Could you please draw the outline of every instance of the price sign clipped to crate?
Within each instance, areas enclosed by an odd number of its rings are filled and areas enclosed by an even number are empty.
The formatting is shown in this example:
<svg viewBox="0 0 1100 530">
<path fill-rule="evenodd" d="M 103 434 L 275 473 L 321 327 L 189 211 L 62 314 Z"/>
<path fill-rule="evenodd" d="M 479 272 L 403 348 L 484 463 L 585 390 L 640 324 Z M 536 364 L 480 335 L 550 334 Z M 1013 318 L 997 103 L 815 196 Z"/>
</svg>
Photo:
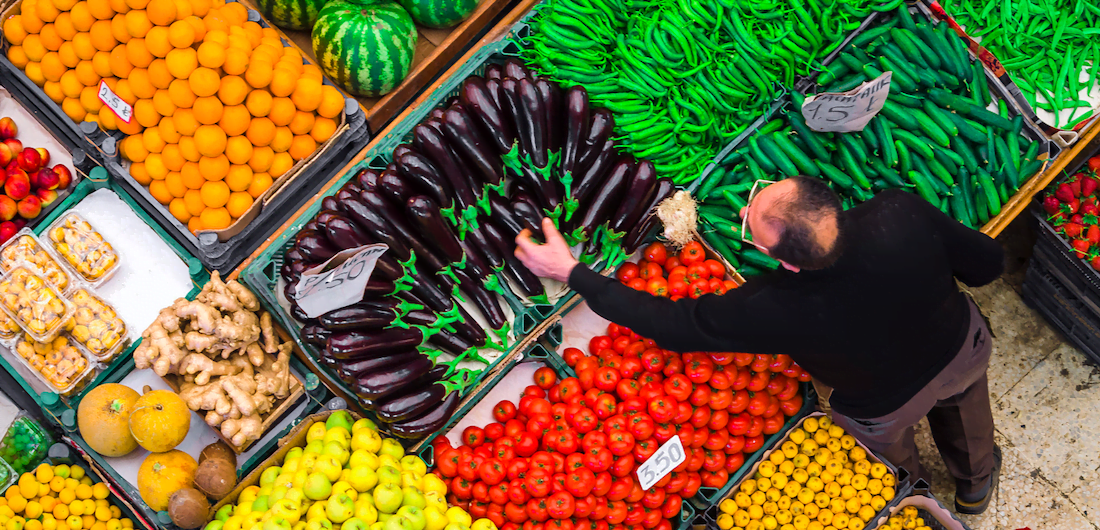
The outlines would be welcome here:
<svg viewBox="0 0 1100 530">
<path fill-rule="evenodd" d="M 667 441 L 648 459 L 637 469 L 637 474 L 641 488 L 646 491 L 686 460 L 686 453 L 678 435 L 674 435 Z"/>
<path fill-rule="evenodd" d="M 892 76 L 892 72 L 888 71 L 877 78 L 864 83 L 852 90 L 841 93 L 823 93 L 807 99 L 802 108 L 802 113 L 808 127 L 818 132 L 858 132 L 863 130 L 871 119 L 875 117 L 882 108 L 889 94 Z"/>
<path fill-rule="evenodd" d="M 326 262 L 303 273 L 296 287 L 296 301 L 309 317 L 316 317 L 333 310 L 348 306 L 362 299 L 364 290 L 375 267 L 377 261 L 388 248 L 386 244 L 373 244 L 346 250 L 336 254 Z"/>
</svg>

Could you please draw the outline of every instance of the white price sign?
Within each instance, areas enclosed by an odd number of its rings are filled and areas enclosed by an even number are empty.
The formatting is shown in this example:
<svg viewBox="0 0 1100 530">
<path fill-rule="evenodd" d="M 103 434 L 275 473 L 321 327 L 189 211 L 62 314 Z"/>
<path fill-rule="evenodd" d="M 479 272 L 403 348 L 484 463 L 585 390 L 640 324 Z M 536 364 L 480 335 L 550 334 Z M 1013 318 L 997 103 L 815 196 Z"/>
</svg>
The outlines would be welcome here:
<svg viewBox="0 0 1100 530">
<path fill-rule="evenodd" d="M 671 472 L 678 466 L 686 460 L 686 453 L 678 435 L 674 435 L 669 440 L 662 444 L 654 454 L 637 468 L 637 474 L 642 490 L 647 490 Z"/>
<path fill-rule="evenodd" d="M 105 81 L 101 81 L 99 88 L 98 95 L 99 99 L 109 108 L 122 120 L 127 123 L 131 123 L 133 112 L 133 108 L 121 98 L 111 90 Z"/>
<path fill-rule="evenodd" d="M 296 286 L 295 300 L 308 317 L 313 318 L 333 310 L 348 306 L 361 300 L 364 291 L 378 259 L 389 248 L 383 244 L 374 244 L 341 251 L 324 263 L 303 272 Z"/>
<path fill-rule="evenodd" d="M 888 72 L 849 91 L 841 93 L 822 93 L 806 99 L 802 107 L 802 113 L 809 128 L 821 132 L 861 132 L 869 122 L 882 108 L 889 94 L 892 76 L 892 72 Z"/>
</svg>

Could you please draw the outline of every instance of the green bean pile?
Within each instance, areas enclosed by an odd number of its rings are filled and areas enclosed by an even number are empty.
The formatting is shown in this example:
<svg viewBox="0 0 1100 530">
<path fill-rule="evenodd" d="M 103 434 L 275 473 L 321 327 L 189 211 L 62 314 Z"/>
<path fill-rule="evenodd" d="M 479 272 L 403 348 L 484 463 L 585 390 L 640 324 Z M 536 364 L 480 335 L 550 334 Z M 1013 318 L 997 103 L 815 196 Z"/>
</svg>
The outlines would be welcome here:
<svg viewBox="0 0 1100 530">
<path fill-rule="evenodd" d="M 639 158 L 652 159 L 659 174 L 682 186 L 694 180 L 719 150 L 759 117 L 784 89 L 820 67 L 820 59 L 837 47 L 873 10 L 892 10 L 903 2 L 899 0 L 548 0 L 531 21 L 531 35 L 524 43 L 524 58 L 542 73 L 567 86 L 584 85 L 594 106 L 603 106 L 615 113 L 619 145 Z"/>
<path fill-rule="evenodd" d="M 1032 106 L 1053 112 L 1056 116 L 1055 126 L 1071 127 L 1091 116 L 1090 103 L 1080 97 L 1080 89 L 1086 89 L 1091 96 L 1095 83 L 1100 80 L 1100 5 L 1094 0 L 944 0 L 944 7 L 950 14 L 1001 61 Z M 1087 83 L 1079 80 L 1082 70 L 1086 71 Z M 1067 117 L 1063 116 L 1062 109 L 1072 110 Z"/>
</svg>

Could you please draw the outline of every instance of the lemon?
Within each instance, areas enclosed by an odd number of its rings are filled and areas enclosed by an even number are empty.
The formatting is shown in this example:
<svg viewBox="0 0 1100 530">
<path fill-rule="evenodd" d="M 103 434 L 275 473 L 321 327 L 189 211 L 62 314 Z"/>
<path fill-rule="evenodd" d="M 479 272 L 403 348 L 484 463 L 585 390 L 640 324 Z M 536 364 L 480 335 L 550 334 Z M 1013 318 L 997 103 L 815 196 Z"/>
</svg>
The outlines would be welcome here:
<svg viewBox="0 0 1100 530">
<path fill-rule="evenodd" d="M 771 460 L 761 461 L 757 471 L 761 476 L 766 478 L 771 476 L 775 473 L 776 469 L 776 464 L 770 461 Z M 761 489 L 767 489 L 763 486 L 759 486 Z"/>
<path fill-rule="evenodd" d="M 734 513 L 737 509 L 737 503 L 732 499 L 725 499 L 720 502 L 718 507 L 721 512 L 726 514 L 730 514 Z M 731 527 L 732 525 L 732 518 L 731 520 Z"/>
<path fill-rule="evenodd" d="M 719 515 L 716 519 L 717 526 L 722 530 L 728 530 L 732 529 L 734 524 L 732 515 L 724 513 Z"/>
<path fill-rule="evenodd" d="M 802 427 L 806 432 L 811 434 L 817 431 L 819 427 L 819 421 L 817 417 L 808 417 L 803 423 Z"/>
</svg>

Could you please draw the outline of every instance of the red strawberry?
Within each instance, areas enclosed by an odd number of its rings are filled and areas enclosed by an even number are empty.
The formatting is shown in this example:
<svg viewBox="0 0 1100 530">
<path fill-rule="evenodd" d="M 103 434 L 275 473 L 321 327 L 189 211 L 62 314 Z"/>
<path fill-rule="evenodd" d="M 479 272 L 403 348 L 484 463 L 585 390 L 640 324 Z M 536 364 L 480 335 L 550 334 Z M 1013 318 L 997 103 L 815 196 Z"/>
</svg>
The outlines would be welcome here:
<svg viewBox="0 0 1100 530">
<path fill-rule="evenodd" d="M 1083 175 L 1079 174 L 1068 184 L 1075 197 L 1079 197 L 1082 195 L 1081 178 L 1083 178 Z"/>
<path fill-rule="evenodd" d="M 1095 205 L 1100 204 L 1100 199 L 1099 199 L 1094 195 L 1089 197 L 1087 197 L 1083 202 L 1082 200 L 1082 204 L 1091 204 Z"/>
<path fill-rule="evenodd" d="M 1084 220 L 1084 216 L 1079 213 L 1074 215 L 1070 218 L 1070 222 L 1073 223 L 1084 225 L 1086 224 Z"/>
<path fill-rule="evenodd" d="M 1100 226 L 1093 224 L 1088 227 L 1086 231 L 1086 239 L 1092 244 L 1096 244 L 1100 243 Z"/>
<path fill-rule="evenodd" d="M 1046 211 L 1048 215 L 1055 214 L 1059 209 L 1061 204 L 1057 198 L 1052 195 L 1049 195 L 1044 198 L 1043 203 L 1043 207 Z"/>
<path fill-rule="evenodd" d="M 1048 219 L 1051 224 L 1056 227 L 1060 227 L 1065 224 L 1067 220 L 1064 212 L 1057 212 L 1049 217 Z"/>
<path fill-rule="evenodd" d="M 1094 269 L 1099 270 L 1100 270 L 1100 255 L 1091 258 L 1090 263 L 1090 264 Z"/>
<path fill-rule="evenodd" d="M 1077 254 L 1077 257 L 1083 259 L 1087 257 L 1090 249 L 1091 245 L 1088 241 L 1079 239 L 1072 240 L 1072 245 Z"/>
<path fill-rule="evenodd" d="M 1091 204 L 1086 202 L 1087 203 L 1082 203 L 1079 213 L 1080 213 L 1086 216 L 1092 215 L 1093 216 L 1100 215 L 1100 207 L 1095 204 Z"/>
<path fill-rule="evenodd" d="M 1082 232 L 1083 228 L 1082 224 L 1076 223 L 1072 221 L 1063 225 L 1063 230 L 1067 238 L 1073 239 L 1079 237 Z"/>
<path fill-rule="evenodd" d="M 1076 196 L 1068 183 L 1063 183 L 1058 185 L 1054 193 L 1057 198 L 1064 203 L 1067 203 L 1073 200 Z"/>
<path fill-rule="evenodd" d="M 1081 202 L 1079 199 L 1075 198 L 1063 203 L 1063 207 L 1068 210 L 1068 213 L 1073 214 L 1078 212 L 1080 208 Z"/>
<path fill-rule="evenodd" d="M 1093 195 L 1093 194 L 1100 185 L 1094 177 L 1088 176 L 1084 176 L 1081 181 L 1081 189 L 1082 195 L 1088 197 Z"/>
</svg>

